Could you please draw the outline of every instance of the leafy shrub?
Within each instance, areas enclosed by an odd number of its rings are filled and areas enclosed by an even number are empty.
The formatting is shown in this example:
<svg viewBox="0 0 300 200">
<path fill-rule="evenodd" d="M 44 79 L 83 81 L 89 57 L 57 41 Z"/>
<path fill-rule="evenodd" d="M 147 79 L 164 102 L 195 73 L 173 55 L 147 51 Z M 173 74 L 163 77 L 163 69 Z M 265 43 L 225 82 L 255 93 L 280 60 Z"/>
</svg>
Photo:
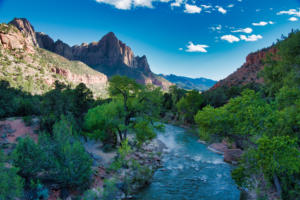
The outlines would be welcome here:
<svg viewBox="0 0 300 200">
<path fill-rule="evenodd" d="M 17 175 L 18 170 L 14 167 L 6 167 L 5 164 L 5 159 L 4 155 L 0 150 L 0 200 L 14 200 L 17 198 L 21 198 L 23 195 L 23 181 L 21 177 Z"/>
</svg>

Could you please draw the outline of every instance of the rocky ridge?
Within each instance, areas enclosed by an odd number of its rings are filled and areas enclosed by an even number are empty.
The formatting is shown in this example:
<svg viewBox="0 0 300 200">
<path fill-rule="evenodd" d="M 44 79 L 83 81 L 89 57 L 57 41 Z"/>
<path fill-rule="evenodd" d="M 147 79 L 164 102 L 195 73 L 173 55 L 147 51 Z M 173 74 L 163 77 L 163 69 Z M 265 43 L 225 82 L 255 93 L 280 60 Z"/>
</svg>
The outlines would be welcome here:
<svg viewBox="0 0 300 200">
<path fill-rule="evenodd" d="M 58 55 L 40 48 L 36 47 L 37 43 L 33 34 L 35 33 L 33 28 L 27 20 L 22 20 L 16 19 L 12 24 L 1 24 L 0 27 L 0 80 L 4 80 L 9 82 L 11 86 L 21 88 L 25 91 L 35 94 L 41 94 L 51 89 L 54 85 L 53 83 L 57 80 L 74 86 L 80 83 L 85 83 L 98 96 L 106 93 L 105 90 L 108 80 L 107 76 L 92 69 L 83 63 L 78 61 L 70 61 Z"/>
<path fill-rule="evenodd" d="M 250 83 L 263 83 L 263 79 L 262 77 L 258 77 L 260 71 L 264 69 L 264 64 L 263 62 L 266 58 L 268 54 L 275 54 L 278 50 L 274 47 L 268 47 L 270 48 L 263 49 L 259 51 L 249 54 L 246 58 L 246 61 L 241 67 L 224 79 L 216 83 L 211 89 L 215 89 L 219 87 L 230 87 L 238 85 L 244 85 Z"/>
<path fill-rule="evenodd" d="M 106 34 L 102 39 L 97 42 L 88 43 L 83 43 L 79 45 L 72 46 L 72 47 L 60 40 L 55 41 L 49 36 L 44 33 L 36 32 L 27 19 L 15 19 L 8 24 L 15 25 L 26 37 L 29 40 L 37 47 L 42 48 L 62 56 L 70 60 L 76 60 L 84 63 L 98 71 L 103 73 L 110 77 L 114 75 L 124 75 L 134 79 L 141 84 L 153 84 L 166 89 L 173 84 L 151 72 L 146 56 L 138 57 L 140 56 L 135 56 L 131 48 L 117 38 L 113 32 Z"/>
</svg>

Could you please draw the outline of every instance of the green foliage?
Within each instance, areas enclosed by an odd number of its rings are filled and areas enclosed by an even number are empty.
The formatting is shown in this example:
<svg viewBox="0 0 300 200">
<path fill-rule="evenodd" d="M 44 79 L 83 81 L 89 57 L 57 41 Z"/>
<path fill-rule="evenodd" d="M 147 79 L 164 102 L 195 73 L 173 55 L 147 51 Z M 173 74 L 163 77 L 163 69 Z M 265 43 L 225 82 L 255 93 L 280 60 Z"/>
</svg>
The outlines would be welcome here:
<svg viewBox="0 0 300 200">
<path fill-rule="evenodd" d="M 124 120 L 124 112 L 122 103 L 119 101 L 115 100 L 111 102 L 103 104 L 94 108 L 90 109 L 85 117 L 84 124 L 84 129 L 90 137 L 97 139 L 99 139 L 105 143 L 105 144 L 109 144 L 113 146 L 115 146 L 117 142 L 117 139 L 116 134 L 122 131 L 125 127 L 121 126 L 124 124 L 122 124 Z"/>
<path fill-rule="evenodd" d="M 35 143 L 31 138 L 27 137 L 20 139 L 16 148 L 13 153 L 13 155 L 14 165 L 20 169 L 19 174 L 23 177 L 29 178 L 32 177 L 36 177 L 39 172 L 41 171 L 42 167 L 42 160 L 44 159 L 44 155 L 39 145 L 35 144 Z"/>
<path fill-rule="evenodd" d="M 28 93 L 25 93 L 20 90 L 11 87 L 9 83 L 10 82 L 5 81 L 1 80 L 3 81 L 0 81 L 0 118 L 9 117 L 14 116 L 14 117 L 18 116 L 31 115 L 36 115 L 40 114 L 40 108 L 39 110 L 40 101 L 40 97 L 36 96 L 33 96 Z"/>
<path fill-rule="evenodd" d="M 136 133 L 136 138 L 138 145 L 139 146 L 140 146 L 147 141 L 154 139 L 156 136 L 155 131 L 154 133 L 154 128 L 148 123 L 150 122 L 144 121 L 139 121 L 141 122 L 138 122 L 134 125 L 134 129 Z"/>
<path fill-rule="evenodd" d="M 64 115 L 72 118 L 75 123 L 73 125 L 77 125 L 75 129 L 79 130 L 82 124 L 83 116 L 91 106 L 93 102 L 93 97 L 91 92 L 84 84 L 80 84 L 74 89 L 72 89 L 68 86 L 60 82 L 56 81 L 54 90 L 50 91 L 44 95 L 41 108 L 42 117 L 41 122 L 41 128 L 49 132 L 53 131 L 52 130 L 52 126 L 59 120 L 61 115 Z"/>
<path fill-rule="evenodd" d="M 279 42 L 276 46 L 279 52 L 275 55 L 270 55 L 266 61 L 267 66 L 264 69 L 262 75 L 264 78 L 266 85 L 266 89 L 271 96 L 276 96 L 275 95 L 284 85 L 288 87 L 299 87 L 300 83 L 300 79 L 298 75 L 300 65 L 300 61 L 299 57 L 300 53 L 300 49 L 299 45 L 300 41 L 300 31 L 296 32 L 292 32 L 287 39 Z"/>
<path fill-rule="evenodd" d="M 8 166 L 4 166 L 6 165 L 5 160 L 6 160 L 4 155 L 0 150 L 0 200 L 14 200 L 17 198 L 21 198 L 23 195 L 23 182 L 22 178 L 17 175 L 18 169 L 14 167 Z"/>
<path fill-rule="evenodd" d="M 300 169 L 300 154 L 299 150 L 297 146 L 297 140 L 289 137 L 290 136 L 276 136 L 272 138 L 269 138 L 265 136 L 258 140 L 257 163 L 264 173 L 266 175 L 272 179 L 275 174 L 288 176 L 297 173 L 299 173 Z"/>
<path fill-rule="evenodd" d="M 64 117 L 62 117 L 61 121 L 56 123 L 53 130 L 53 136 L 46 134 L 42 134 L 39 138 L 39 143 L 35 144 L 33 140 L 28 138 L 21 139 L 16 148 L 13 154 L 14 165 L 20 168 L 20 173 L 24 178 L 38 179 L 42 181 L 49 182 L 49 181 L 57 184 L 64 188 L 71 188 L 84 189 L 90 184 L 91 166 L 92 162 L 81 143 L 73 136 L 74 134 L 72 127 Z"/>
<path fill-rule="evenodd" d="M 177 108 L 179 112 L 186 122 L 191 123 L 191 124 L 194 123 L 194 117 L 197 112 L 197 111 L 201 109 L 204 102 L 203 96 L 197 91 L 195 90 L 188 92 L 185 97 L 181 98 L 177 104 L 176 105 Z"/>
<path fill-rule="evenodd" d="M 256 181 L 261 181 L 263 176 L 280 194 L 282 199 L 300 199 L 300 189 L 299 185 L 300 175 L 300 153 L 299 148 L 300 126 L 300 92 L 299 88 L 300 84 L 299 72 L 300 60 L 299 58 L 300 52 L 299 44 L 300 40 L 300 32 L 292 32 L 289 36 L 273 47 L 279 51 L 274 55 L 269 54 L 266 62 L 266 66 L 262 74 L 265 81 L 265 85 L 258 93 L 251 90 L 244 90 L 241 96 L 230 99 L 228 103 L 223 106 L 218 108 L 206 107 L 196 115 L 195 119 L 199 127 L 201 133 L 205 133 L 204 136 L 210 136 L 215 135 L 223 137 L 225 136 L 235 141 L 245 152 L 237 167 L 233 170 L 232 175 L 238 185 L 242 187 L 253 187 Z M 256 177 L 260 179 L 252 180 Z"/>
<path fill-rule="evenodd" d="M 118 76 L 113 76 L 110 82 L 109 91 L 112 98 L 112 101 L 96 107 L 89 110 L 87 115 L 85 116 L 84 125 L 84 134 L 102 140 L 106 144 L 116 146 L 118 135 L 120 143 L 127 138 L 127 133 L 130 131 L 136 134 L 139 145 L 147 140 L 153 139 L 154 134 L 152 132 L 155 127 L 154 122 L 159 119 L 160 109 L 161 111 L 162 93 L 159 88 L 155 88 L 151 86 L 145 86 L 140 85 L 130 78 Z M 146 132 L 142 132 L 141 128 L 146 128 Z"/>
</svg>

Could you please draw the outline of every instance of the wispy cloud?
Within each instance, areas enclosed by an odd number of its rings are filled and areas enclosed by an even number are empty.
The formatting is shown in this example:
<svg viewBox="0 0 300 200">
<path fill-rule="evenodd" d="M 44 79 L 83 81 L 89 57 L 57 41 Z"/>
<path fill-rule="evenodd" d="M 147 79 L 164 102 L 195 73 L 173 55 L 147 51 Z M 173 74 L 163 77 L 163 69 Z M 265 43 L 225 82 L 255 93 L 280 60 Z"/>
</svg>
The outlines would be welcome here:
<svg viewBox="0 0 300 200">
<path fill-rule="evenodd" d="M 269 22 L 261 21 L 257 23 L 252 23 L 253 26 L 265 26 L 269 24 L 273 24 L 273 22 L 271 21 Z"/>
<path fill-rule="evenodd" d="M 241 35 L 240 34 L 240 39 L 245 41 L 248 42 L 253 42 L 263 38 L 261 35 L 254 35 L 254 34 L 249 36 Z"/>
<path fill-rule="evenodd" d="M 195 5 L 185 4 L 185 8 L 184 12 L 187 13 L 193 14 L 196 13 L 200 13 L 202 9 L 202 8 L 199 7 Z"/>
<path fill-rule="evenodd" d="M 171 7 L 179 7 L 183 4 L 183 0 L 175 0 L 175 2 L 171 3 Z"/>
<path fill-rule="evenodd" d="M 281 11 L 276 14 L 279 15 L 284 15 L 282 14 L 292 15 L 296 17 L 300 17 L 300 8 L 298 11 L 295 9 L 291 9 L 286 11 Z"/>
<path fill-rule="evenodd" d="M 113 6 L 118 9 L 126 10 L 130 10 L 133 7 L 144 7 L 153 8 L 153 2 L 161 2 L 166 3 L 172 1 L 170 0 L 96 0 L 96 2 L 100 3 L 104 3 L 109 4 Z"/>
<path fill-rule="evenodd" d="M 230 43 L 237 42 L 241 41 L 240 40 L 239 38 L 233 35 L 223 35 L 221 38 L 221 39 L 226 41 Z"/>
<path fill-rule="evenodd" d="M 189 42 L 187 46 L 186 52 L 200 52 L 205 53 L 207 52 L 206 48 L 210 47 L 206 45 L 197 44 L 193 44 L 193 42 Z"/>
<path fill-rule="evenodd" d="M 253 29 L 248 27 L 248 28 L 234 30 L 230 32 L 236 33 L 234 32 L 239 32 L 248 33 L 248 34 L 253 32 Z"/>
<path fill-rule="evenodd" d="M 205 9 L 208 9 L 213 7 L 209 5 L 200 5 Z"/>
</svg>

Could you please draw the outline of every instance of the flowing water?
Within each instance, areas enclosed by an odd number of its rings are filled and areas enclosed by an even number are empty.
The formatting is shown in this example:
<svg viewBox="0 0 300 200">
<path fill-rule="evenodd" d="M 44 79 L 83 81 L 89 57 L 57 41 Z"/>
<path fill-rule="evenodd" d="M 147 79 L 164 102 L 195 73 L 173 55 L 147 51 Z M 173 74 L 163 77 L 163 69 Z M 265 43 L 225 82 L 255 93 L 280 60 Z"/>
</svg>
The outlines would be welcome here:
<svg viewBox="0 0 300 200">
<path fill-rule="evenodd" d="M 166 125 L 164 133 L 158 133 L 158 139 L 165 143 L 168 148 L 163 158 L 163 167 L 156 171 L 153 177 L 152 183 L 146 188 L 139 193 L 137 199 L 142 200 L 239 200 L 240 193 L 230 175 L 231 166 L 224 162 L 222 156 L 208 150 L 206 145 L 197 142 L 197 137 L 183 129 L 172 125 Z"/>
</svg>

